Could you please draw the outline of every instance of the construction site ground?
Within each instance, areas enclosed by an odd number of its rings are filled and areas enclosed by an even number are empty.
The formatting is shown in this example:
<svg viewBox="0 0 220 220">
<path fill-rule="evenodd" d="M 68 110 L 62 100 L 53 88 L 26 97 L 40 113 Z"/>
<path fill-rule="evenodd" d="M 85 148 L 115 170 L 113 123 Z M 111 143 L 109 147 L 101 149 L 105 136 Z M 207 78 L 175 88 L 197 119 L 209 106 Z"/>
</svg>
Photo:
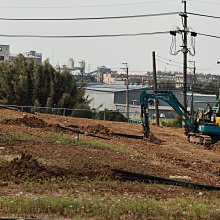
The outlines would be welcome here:
<svg viewBox="0 0 220 220">
<path fill-rule="evenodd" d="M 195 219 L 203 218 L 220 219 L 220 191 L 216 190 L 212 191 L 176 186 L 151 183 L 134 182 L 121 180 L 120 175 L 112 170 L 117 169 L 123 170 L 176 180 L 215 186 L 220 186 L 220 143 L 216 143 L 209 150 L 197 144 L 189 144 L 182 128 L 174 128 L 151 126 L 151 139 L 139 139 L 143 134 L 141 124 L 133 124 L 59 116 L 50 114 L 30 113 L 1 108 L 0 111 L 0 204 L 0 216 L 16 216 L 20 215 L 28 217 L 32 216 L 57 219 L 74 219 L 73 214 L 45 209 L 37 212 L 35 208 L 17 211 L 10 207 L 6 201 L 14 199 L 27 199 L 33 200 L 40 197 L 74 199 L 82 200 L 86 199 L 99 198 L 104 201 L 114 201 L 119 199 L 143 201 L 151 199 L 169 204 L 174 204 L 183 199 L 204 202 L 210 210 L 203 215 L 199 212 Z M 114 219 L 110 212 L 108 216 L 91 212 L 85 212 L 81 211 L 74 214 L 81 218 L 90 219 Z M 118 215 L 114 218 L 127 219 L 139 218 L 137 213 L 122 212 Z M 174 212 L 173 217 L 180 216 L 180 219 L 187 219 L 188 214 L 181 209 L 180 213 Z M 160 219 L 161 213 L 148 212 L 148 219 Z"/>
</svg>

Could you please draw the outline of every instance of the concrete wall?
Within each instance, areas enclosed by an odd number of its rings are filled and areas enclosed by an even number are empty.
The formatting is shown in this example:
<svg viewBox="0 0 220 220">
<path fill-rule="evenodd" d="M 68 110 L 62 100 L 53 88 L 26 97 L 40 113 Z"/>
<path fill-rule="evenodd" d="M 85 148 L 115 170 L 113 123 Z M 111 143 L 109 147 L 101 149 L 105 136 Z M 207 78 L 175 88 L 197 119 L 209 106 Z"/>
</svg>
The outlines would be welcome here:
<svg viewBox="0 0 220 220">
<path fill-rule="evenodd" d="M 91 90 L 86 90 L 85 93 L 86 98 L 88 95 L 88 99 L 91 100 L 90 105 L 91 108 L 95 108 L 95 109 L 99 108 L 100 110 L 104 110 L 105 108 L 110 110 L 114 110 L 115 109 L 114 98 L 114 93 L 110 92 L 106 92 Z"/>
<path fill-rule="evenodd" d="M 134 103 L 138 105 L 140 104 L 140 95 L 142 91 L 145 91 L 145 89 L 141 89 L 139 90 L 129 90 L 129 104 L 134 104 Z M 119 91 L 121 92 L 116 92 L 114 98 L 114 103 L 117 104 L 126 104 L 126 91 Z"/>
</svg>

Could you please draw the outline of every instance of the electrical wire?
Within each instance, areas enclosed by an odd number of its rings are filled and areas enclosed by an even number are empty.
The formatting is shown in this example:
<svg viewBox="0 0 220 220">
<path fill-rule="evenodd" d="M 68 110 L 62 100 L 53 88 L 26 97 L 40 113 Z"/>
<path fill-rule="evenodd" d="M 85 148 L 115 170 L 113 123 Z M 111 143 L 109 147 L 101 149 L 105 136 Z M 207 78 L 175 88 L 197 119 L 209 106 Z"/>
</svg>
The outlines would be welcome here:
<svg viewBox="0 0 220 220">
<path fill-rule="evenodd" d="M 111 34 L 93 35 L 21 35 L 15 34 L 17 35 L 4 34 L 0 34 L 0 37 L 4 37 L 19 38 L 96 38 L 113 37 L 126 37 L 139 36 L 154 35 L 163 34 L 167 34 L 170 32 L 168 31 L 161 31 L 159 32 L 140 33 L 136 33 L 116 34 Z"/>
<path fill-rule="evenodd" d="M 163 63 L 170 66 L 181 68 L 184 68 L 181 66 L 176 65 L 166 62 L 165 62 L 159 59 L 157 59 L 155 60 L 161 63 Z M 187 69 L 191 70 L 192 68 L 191 67 L 187 67 Z M 183 63 L 178 63 L 181 64 L 183 65 Z M 197 70 L 199 70 L 198 68 Z"/>
<path fill-rule="evenodd" d="M 191 2 L 198 2 L 208 4 L 215 4 L 219 5 L 219 2 L 207 1 L 195 0 L 191 0 Z"/>
<path fill-rule="evenodd" d="M 188 49 L 188 51 L 191 56 L 195 56 L 196 52 L 195 47 L 195 37 L 193 36 L 191 36 L 191 41 L 192 53 L 190 49 Z"/>
<path fill-rule="evenodd" d="M 149 14 L 135 15 L 119 16 L 115 16 L 97 17 L 91 17 L 73 18 L 8 18 L 0 17 L 0 20 L 9 21 L 74 21 L 91 20 L 98 20 L 115 19 L 124 19 L 137 18 L 150 17 L 159 16 L 174 15 L 179 13 L 177 12 L 166 12 L 168 13 L 163 13 Z"/>
<path fill-rule="evenodd" d="M 177 62 L 170 59 L 165 58 L 158 55 L 155 56 L 168 61 L 175 63 L 184 65 L 183 64 L 182 62 Z"/>
<path fill-rule="evenodd" d="M 164 64 L 176 67 L 181 68 L 183 67 L 181 66 L 179 66 L 165 62 L 158 59 L 155 60 L 161 63 L 165 63 Z"/>
<path fill-rule="evenodd" d="M 187 12 L 187 14 L 192 15 L 206 17 L 211 18 L 220 19 L 220 17 L 219 16 L 215 16 L 202 14 L 195 13 Z"/>
<path fill-rule="evenodd" d="M 213 35 L 201 33 L 197 33 L 197 35 L 199 35 L 209 37 L 216 38 L 220 39 L 220 36 Z"/>
<path fill-rule="evenodd" d="M 210 71 L 219 70 L 219 66 L 218 68 L 217 64 L 214 64 L 206 68 L 196 69 L 200 71 L 202 70 L 202 71 L 206 70 Z"/>
<path fill-rule="evenodd" d="M 180 50 L 177 51 L 176 46 L 176 36 L 172 36 L 171 46 L 170 47 L 170 51 L 169 51 L 171 55 L 177 55 L 179 51 L 180 53 Z"/>
<path fill-rule="evenodd" d="M 66 9 L 73 8 L 91 8 L 96 7 L 94 8 L 101 7 L 111 7 L 128 6 L 138 5 L 151 4 L 160 3 L 173 1 L 175 0 L 165 0 L 163 1 L 155 1 L 145 2 L 127 3 L 112 4 L 94 5 L 80 5 L 72 6 L 74 5 L 66 6 L 35 6 L 37 7 L 29 6 L 0 6 L 1 8 L 20 9 L 61 9 L 61 8 L 63 9 L 68 8 Z"/>
</svg>

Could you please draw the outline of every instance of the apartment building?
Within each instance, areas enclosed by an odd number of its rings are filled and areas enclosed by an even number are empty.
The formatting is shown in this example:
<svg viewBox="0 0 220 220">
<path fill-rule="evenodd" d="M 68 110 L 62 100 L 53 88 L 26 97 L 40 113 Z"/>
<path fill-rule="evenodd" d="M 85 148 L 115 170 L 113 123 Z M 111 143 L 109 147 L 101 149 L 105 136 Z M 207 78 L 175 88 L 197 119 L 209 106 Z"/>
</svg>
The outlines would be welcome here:
<svg viewBox="0 0 220 220">
<path fill-rule="evenodd" d="M 0 61 L 9 61 L 10 59 L 10 46 L 8 45 L 0 45 Z"/>
</svg>

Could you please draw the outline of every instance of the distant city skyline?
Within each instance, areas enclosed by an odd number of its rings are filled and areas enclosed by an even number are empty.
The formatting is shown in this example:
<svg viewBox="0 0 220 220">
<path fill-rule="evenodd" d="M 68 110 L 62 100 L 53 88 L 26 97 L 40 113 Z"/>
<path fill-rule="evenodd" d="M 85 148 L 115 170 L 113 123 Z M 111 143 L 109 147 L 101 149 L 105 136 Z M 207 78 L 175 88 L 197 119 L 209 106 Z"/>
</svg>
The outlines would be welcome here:
<svg viewBox="0 0 220 220">
<path fill-rule="evenodd" d="M 69 58 L 73 58 L 76 66 L 84 59 L 86 63 L 86 69 L 94 70 L 99 66 L 104 65 L 120 72 L 123 67 L 122 62 L 127 62 L 130 71 L 145 72 L 152 70 L 152 51 L 156 51 L 157 59 L 157 71 L 173 71 L 182 72 L 182 63 L 183 57 L 181 51 L 174 57 L 169 52 L 172 38 L 170 34 L 123 37 L 89 38 L 53 39 L 44 38 L 0 37 L 0 44 L 9 44 L 11 53 L 18 53 L 33 50 L 43 54 L 43 60 L 48 58 L 53 65 L 60 64 L 60 65 L 67 64 Z M 3 0 L 0 2 L 1 12 L 1 18 L 74 18 L 139 15 L 146 14 L 174 12 L 183 12 L 183 5 L 181 0 L 140 0 L 136 1 L 132 0 L 89 0 L 68 0 L 64 1 L 58 0 L 28 0 Z M 10 21 L 0 20 L 1 24 L 1 30 L 0 35 L 85 35 L 116 34 L 127 33 L 131 34 L 138 33 L 145 33 L 169 31 L 178 28 L 182 29 L 181 18 L 177 13 L 172 15 L 138 18 L 106 20 L 64 21 Z M 197 72 L 202 73 L 220 74 L 220 65 L 216 63 L 220 60 L 219 49 L 220 39 L 198 35 L 195 39 L 196 51 L 195 57 L 188 55 L 188 60 L 195 61 Z M 189 30 L 210 35 L 220 36 L 220 31 L 218 28 L 220 19 L 189 15 L 188 20 Z M 187 12 L 218 16 L 220 13 L 220 2 L 214 0 L 210 1 L 206 0 L 187 0 Z M 181 36 L 177 35 L 177 50 L 181 50 Z M 188 67 L 192 67 L 192 63 L 188 63 Z M 190 47 L 190 37 L 188 44 Z"/>
</svg>

